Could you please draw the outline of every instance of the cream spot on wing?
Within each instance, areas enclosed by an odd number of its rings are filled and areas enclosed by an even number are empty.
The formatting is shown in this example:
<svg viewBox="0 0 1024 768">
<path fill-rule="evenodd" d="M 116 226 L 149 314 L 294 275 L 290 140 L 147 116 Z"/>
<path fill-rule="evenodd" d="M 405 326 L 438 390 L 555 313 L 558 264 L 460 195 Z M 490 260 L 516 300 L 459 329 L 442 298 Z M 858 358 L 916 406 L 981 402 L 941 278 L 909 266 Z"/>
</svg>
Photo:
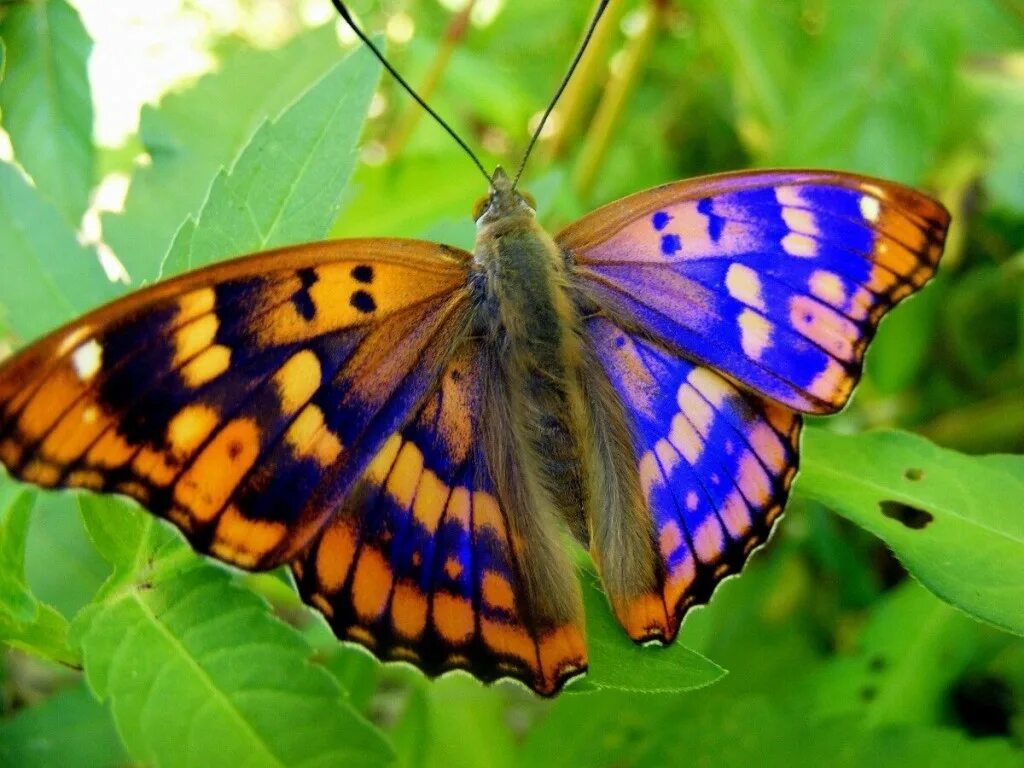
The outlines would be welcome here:
<svg viewBox="0 0 1024 768">
<path fill-rule="evenodd" d="M 751 310 L 745 309 L 739 316 L 737 321 L 739 326 L 741 345 L 745 354 L 756 361 L 771 344 L 771 335 L 772 327 L 766 318 Z"/>
<path fill-rule="evenodd" d="M 800 208 L 786 207 L 782 209 L 782 217 L 787 226 L 793 231 L 815 236 L 819 232 L 814 215 L 811 211 Z"/>
<path fill-rule="evenodd" d="M 823 270 L 814 271 L 809 280 L 809 289 L 814 296 L 836 307 L 842 307 L 846 300 L 845 290 L 843 282 L 839 276 L 831 272 Z"/>
<path fill-rule="evenodd" d="M 685 502 L 688 510 L 693 511 L 697 510 L 698 502 L 698 494 L 694 491 L 689 491 L 686 496 Z"/>
<path fill-rule="evenodd" d="M 790 233 L 782 239 L 781 244 L 786 253 L 793 256 L 808 258 L 817 256 L 817 242 L 812 238 L 806 235 L 797 233 Z"/>
<path fill-rule="evenodd" d="M 802 206 L 804 202 L 798 188 L 790 186 L 781 186 L 776 188 L 775 193 L 777 202 L 782 206 Z"/>
<path fill-rule="evenodd" d="M 81 416 L 83 422 L 87 424 L 92 424 L 96 422 L 99 414 L 98 410 L 95 406 L 91 405 L 83 409 Z"/>
<path fill-rule="evenodd" d="M 94 339 L 90 339 L 75 350 L 71 357 L 72 365 L 79 380 L 86 382 L 91 380 L 102 367 L 102 346 Z"/>
<path fill-rule="evenodd" d="M 880 206 L 879 202 L 876 198 L 865 195 L 861 197 L 859 203 L 860 211 L 864 219 L 871 222 L 877 222 L 880 212 Z"/>
<path fill-rule="evenodd" d="M 748 266 L 738 263 L 733 263 L 726 274 L 726 286 L 731 296 L 747 305 L 766 311 L 761 291 L 761 283 L 758 274 Z"/>
</svg>

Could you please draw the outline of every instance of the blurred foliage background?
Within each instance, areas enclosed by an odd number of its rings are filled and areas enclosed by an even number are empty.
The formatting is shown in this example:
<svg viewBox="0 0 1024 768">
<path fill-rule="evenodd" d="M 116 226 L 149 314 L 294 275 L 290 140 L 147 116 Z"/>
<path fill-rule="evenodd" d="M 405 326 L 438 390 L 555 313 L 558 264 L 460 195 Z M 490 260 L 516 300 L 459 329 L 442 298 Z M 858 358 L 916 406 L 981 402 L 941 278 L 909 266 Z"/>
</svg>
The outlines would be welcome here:
<svg viewBox="0 0 1024 768">
<path fill-rule="evenodd" d="M 1018 0 L 868 0 L 613 0 L 604 24 L 528 168 L 526 180 L 552 230 L 604 202 L 658 183 L 717 171 L 784 165 L 834 168 L 888 177 L 932 191 L 954 212 L 954 227 L 938 278 L 883 323 L 854 402 L 826 426 L 841 433 L 896 426 L 967 454 L 1024 453 L 1024 5 Z M 879 540 L 799 492 L 771 544 L 685 623 L 679 642 L 729 671 L 717 683 L 683 693 L 593 689 L 542 702 L 511 683 L 485 688 L 460 675 L 430 683 L 406 668 L 380 665 L 341 645 L 273 577 L 232 577 L 271 602 L 316 650 L 315 660 L 347 691 L 348 706 L 374 725 L 401 766 L 686 765 L 1021 765 L 1024 760 L 1024 641 L 970 618 L 925 590 Z M 35 1 L 0 5 L 6 76 L 0 88 L 5 161 L 17 161 L 60 221 L 118 277 L 135 285 L 152 280 L 186 217 L 198 217 L 214 176 L 237 156 L 263 121 L 278 114 L 354 46 L 351 34 L 335 26 L 328 0 L 168 0 L 157 3 Z M 515 166 L 592 13 L 591 2 L 554 4 L 540 0 L 356 0 L 351 4 L 368 30 L 383 33 L 392 62 L 489 162 Z M 371 99 L 355 171 L 330 230 L 334 236 L 416 236 L 472 246 L 471 204 L 485 190 L 477 171 L 446 136 L 385 78 Z M 4 656 L 0 761 L 15 765 L 186 764 L 188 756 L 139 748 L 139 735 L 109 703 L 96 701 L 76 669 L 12 649 Z M 111 570 L 95 549 L 96 525 L 63 496 L 43 496 L 25 531 L 24 573 L 33 594 L 67 620 L 88 604 Z M 47 66 L 69 71 L 49 109 L 32 107 Z M 30 220 L 5 195 L 0 234 Z M 33 336 L 6 317 L 6 344 L 16 346 Z M 1024 496 L 1009 496 L 1007 506 L 1024 517 Z M 4 270 L 20 269 L 15 253 L 3 253 Z M 943 564 L 954 580 L 961 562 Z"/>
</svg>

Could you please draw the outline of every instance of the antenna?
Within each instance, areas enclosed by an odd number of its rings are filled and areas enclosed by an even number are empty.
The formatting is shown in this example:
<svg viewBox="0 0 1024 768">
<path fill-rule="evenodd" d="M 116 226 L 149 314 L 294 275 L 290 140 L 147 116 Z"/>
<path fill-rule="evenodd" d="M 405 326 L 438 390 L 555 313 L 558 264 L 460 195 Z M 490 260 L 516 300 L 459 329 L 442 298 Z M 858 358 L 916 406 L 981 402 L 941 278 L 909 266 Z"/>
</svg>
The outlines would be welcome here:
<svg viewBox="0 0 1024 768">
<path fill-rule="evenodd" d="M 394 68 L 375 45 L 356 23 L 342 0 L 331 0 L 334 7 L 341 17 L 357 36 L 368 48 L 390 74 L 409 95 L 445 130 L 468 155 L 484 176 L 490 186 L 491 178 L 482 163 L 475 154 L 450 126 L 447 122 L 443 119 L 426 103 Z"/>
<path fill-rule="evenodd" d="M 590 42 L 596 28 L 610 0 L 601 0 L 584 37 L 562 81 L 541 119 L 531 138 L 513 182 L 511 189 L 515 190 L 528 160 L 541 133 L 556 104 L 567 86 Z"/>
</svg>

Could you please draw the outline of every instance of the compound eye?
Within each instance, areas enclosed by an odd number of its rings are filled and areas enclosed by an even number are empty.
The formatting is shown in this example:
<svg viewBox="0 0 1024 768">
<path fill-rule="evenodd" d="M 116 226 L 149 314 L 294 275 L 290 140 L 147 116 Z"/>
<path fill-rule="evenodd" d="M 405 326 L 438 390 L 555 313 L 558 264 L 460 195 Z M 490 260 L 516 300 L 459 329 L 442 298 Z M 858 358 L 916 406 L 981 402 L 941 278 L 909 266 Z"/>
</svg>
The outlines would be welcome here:
<svg viewBox="0 0 1024 768">
<path fill-rule="evenodd" d="M 479 198 L 474 204 L 472 214 L 474 221 L 478 221 L 490 205 L 490 195 Z"/>
</svg>

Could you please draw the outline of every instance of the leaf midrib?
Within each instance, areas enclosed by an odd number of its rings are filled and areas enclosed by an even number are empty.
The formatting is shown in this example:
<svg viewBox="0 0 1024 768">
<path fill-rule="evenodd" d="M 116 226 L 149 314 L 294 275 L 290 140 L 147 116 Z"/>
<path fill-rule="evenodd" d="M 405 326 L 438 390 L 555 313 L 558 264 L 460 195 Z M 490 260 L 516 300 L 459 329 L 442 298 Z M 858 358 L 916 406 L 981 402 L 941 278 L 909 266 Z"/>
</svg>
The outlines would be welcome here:
<svg viewBox="0 0 1024 768">
<path fill-rule="evenodd" d="M 211 692 L 211 699 L 220 704 L 261 749 L 273 764 L 285 768 L 286 764 L 274 751 L 272 747 L 232 703 L 230 698 L 217 686 L 215 681 L 181 642 L 158 618 L 136 590 L 132 590 L 125 598 L 134 602 L 141 610 L 146 618 L 193 672 L 197 680 Z"/>
</svg>

